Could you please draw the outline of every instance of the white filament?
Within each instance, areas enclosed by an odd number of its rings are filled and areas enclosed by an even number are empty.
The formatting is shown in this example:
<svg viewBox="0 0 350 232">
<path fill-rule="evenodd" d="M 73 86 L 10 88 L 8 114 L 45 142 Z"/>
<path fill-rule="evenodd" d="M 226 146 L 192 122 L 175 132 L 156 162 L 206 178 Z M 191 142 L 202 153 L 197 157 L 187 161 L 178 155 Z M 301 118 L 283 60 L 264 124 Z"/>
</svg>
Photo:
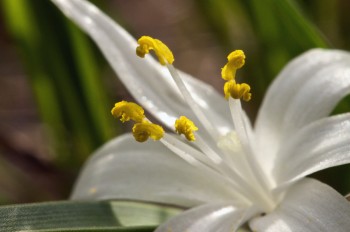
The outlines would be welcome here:
<svg viewBox="0 0 350 232">
<path fill-rule="evenodd" d="M 213 138 L 215 142 L 217 137 L 218 139 L 219 133 L 217 130 L 213 125 L 208 119 L 203 111 L 196 101 L 193 98 L 190 92 L 186 86 L 182 79 L 173 65 L 167 63 L 167 67 L 173 79 L 184 98 L 184 99 L 197 117 L 208 132 Z"/>
</svg>

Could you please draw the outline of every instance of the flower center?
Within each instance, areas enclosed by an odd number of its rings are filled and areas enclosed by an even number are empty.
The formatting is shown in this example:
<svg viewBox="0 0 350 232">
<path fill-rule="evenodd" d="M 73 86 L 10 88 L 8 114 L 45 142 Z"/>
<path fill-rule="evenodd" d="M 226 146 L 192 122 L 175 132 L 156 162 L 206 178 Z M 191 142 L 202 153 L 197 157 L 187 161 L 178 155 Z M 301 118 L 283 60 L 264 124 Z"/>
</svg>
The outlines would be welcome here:
<svg viewBox="0 0 350 232">
<path fill-rule="evenodd" d="M 193 112 L 197 119 L 212 138 L 213 141 L 209 141 L 202 138 L 202 133 L 192 121 L 186 117 L 182 116 L 174 122 L 174 129 L 179 135 L 183 134 L 188 141 L 192 142 L 191 146 L 178 137 L 164 132 L 161 126 L 151 123 L 144 115 L 144 110 L 139 105 L 123 101 L 116 104 L 111 113 L 116 117 L 120 117 L 122 122 L 131 120 L 135 122 L 132 131 L 136 141 L 142 142 L 146 141 L 149 137 L 162 143 L 177 155 L 189 163 L 197 168 L 204 169 L 229 181 L 232 185 L 232 194 L 247 204 L 254 204 L 263 211 L 267 212 L 273 209 L 275 205 L 266 176 L 256 159 L 253 144 L 254 140 L 252 130 L 245 114 L 242 109 L 240 99 L 247 101 L 251 100 L 250 86 L 245 83 L 236 83 L 236 71 L 245 65 L 245 53 L 241 50 L 235 50 L 227 56 L 228 62 L 222 69 L 221 73 L 222 77 L 226 82 L 224 85 L 224 94 L 228 102 L 234 124 L 234 130 L 228 134 L 223 136 L 208 118 L 202 108 L 193 97 L 191 92 L 186 86 L 182 78 L 172 64 L 174 61 L 174 57 L 170 49 L 159 40 L 146 36 L 142 36 L 138 41 L 139 45 L 136 49 L 136 54 L 142 58 L 152 50 L 154 51 L 161 65 L 165 65 L 189 107 Z"/>
</svg>

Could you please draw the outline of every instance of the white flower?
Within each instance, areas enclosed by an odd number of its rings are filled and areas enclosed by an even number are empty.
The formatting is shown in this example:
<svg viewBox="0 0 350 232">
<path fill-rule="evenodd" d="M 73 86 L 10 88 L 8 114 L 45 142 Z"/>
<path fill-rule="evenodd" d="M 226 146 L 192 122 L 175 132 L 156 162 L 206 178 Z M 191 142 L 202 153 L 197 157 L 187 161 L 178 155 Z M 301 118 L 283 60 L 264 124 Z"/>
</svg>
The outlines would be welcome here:
<svg viewBox="0 0 350 232">
<path fill-rule="evenodd" d="M 240 105 L 240 101 L 230 98 L 229 104 L 209 86 L 190 76 L 169 66 L 175 79 L 178 71 L 185 85 L 178 90 L 168 70 L 149 57 L 145 60 L 135 56 L 136 41 L 123 29 L 94 6 L 83 0 L 52 0 L 65 14 L 79 25 L 97 44 L 121 80 L 141 105 L 171 129 L 176 118 L 184 114 L 193 120 L 199 129 L 196 135 L 199 139 L 189 145 L 178 137 L 167 134 L 160 142 L 136 143 L 131 135 L 120 136 L 102 147 L 86 164 L 71 199 L 130 199 L 178 205 L 190 209 L 166 222 L 156 230 L 177 232 L 234 231 L 246 221 L 253 231 L 279 232 L 284 231 L 350 231 L 350 204 L 343 197 L 330 187 L 306 176 L 320 170 L 350 162 L 350 113 L 327 117 L 338 102 L 350 92 L 350 54 L 339 50 L 314 49 L 296 58 L 285 67 L 268 90 L 253 129 Z M 186 91 L 191 95 L 190 99 L 186 96 Z"/>
</svg>

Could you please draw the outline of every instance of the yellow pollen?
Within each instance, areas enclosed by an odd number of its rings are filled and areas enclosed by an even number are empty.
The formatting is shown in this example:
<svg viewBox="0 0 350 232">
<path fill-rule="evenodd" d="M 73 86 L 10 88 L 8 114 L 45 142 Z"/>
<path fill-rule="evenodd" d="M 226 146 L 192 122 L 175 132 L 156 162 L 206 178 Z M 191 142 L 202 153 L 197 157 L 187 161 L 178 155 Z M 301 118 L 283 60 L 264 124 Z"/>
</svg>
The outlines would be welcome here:
<svg viewBox="0 0 350 232">
<path fill-rule="evenodd" d="M 141 122 L 143 121 L 145 117 L 143 108 L 137 104 L 132 102 L 122 101 L 117 103 L 116 103 L 111 112 L 114 117 L 119 118 L 120 116 L 120 119 L 123 123 L 127 121 L 132 120 L 136 122 Z"/>
<path fill-rule="evenodd" d="M 174 57 L 171 51 L 164 43 L 157 39 L 147 36 L 142 36 L 138 41 L 139 46 L 136 49 L 136 53 L 139 57 L 144 58 L 144 56 L 150 52 L 150 50 L 154 50 L 157 57 L 159 61 L 162 65 L 171 64 L 174 62 Z"/>
<path fill-rule="evenodd" d="M 231 97 L 235 99 L 241 99 L 241 97 L 244 101 L 248 101 L 251 99 L 250 86 L 247 84 L 246 83 L 238 84 L 233 80 L 229 81 L 227 81 L 224 86 L 225 99 L 226 98 L 227 100 L 230 96 Z"/>
<path fill-rule="evenodd" d="M 184 116 L 181 116 L 180 118 L 175 121 L 175 131 L 179 134 L 184 134 L 187 140 L 191 141 L 195 141 L 194 131 L 197 131 L 198 129 L 195 125 L 191 120 Z"/>
<path fill-rule="evenodd" d="M 162 127 L 156 124 L 151 123 L 146 121 L 143 122 L 135 124 L 132 129 L 133 135 L 136 141 L 140 142 L 144 142 L 150 137 L 154 140 L 159 140 L 163 137 L 164 133 L 164 131 Z"/>
<path fill-rule="evenodd" d="M 242 67 L 245 63 L 245 55 L 243 51 L 241 50 L 235 50 L 229 54 L 227 58 L 228 60 L 228 62 L 222 69 L 221 75 L 224 80 L 229 81 L 235 79 L 236 71 L 238 69 Z"/>
</svg>

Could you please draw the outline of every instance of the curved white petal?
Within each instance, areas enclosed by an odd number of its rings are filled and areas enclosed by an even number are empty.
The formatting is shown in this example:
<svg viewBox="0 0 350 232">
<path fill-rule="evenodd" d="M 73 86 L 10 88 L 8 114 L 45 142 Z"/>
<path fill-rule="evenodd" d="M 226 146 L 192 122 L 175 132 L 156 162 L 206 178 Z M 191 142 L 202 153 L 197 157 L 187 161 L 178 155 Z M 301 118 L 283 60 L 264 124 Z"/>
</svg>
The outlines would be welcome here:
<svg viewBox="0 0 350 232">
<path fill-rule="evenodd" d="M 298 57 L 292 61 L 285 67 L 272 84 L 268 90 L 265 97 L 256 122 L 256 130 L 258 142 L 258 146 L 262 154 L 258 157 L 263 166 L 271 170 L 276 153 L 283 139 L 287 139 L 293 133 L 311 122 L 328 115 L 339 101 L 350 92 L 350 54 L 346 52 L 335 50 L 314 49 Z"/>
<path fill-rule="evenodd" d="M 186 211 L 172 218 L 157 228 L 154 232 L 187 232 L 185 231 L 194 232 L 226 232 L 231 231 L 233 232 L 247 220 L 247 216 L 251 216 L 248 208 L 237 208 L 229 202 L 225 203 L 208 204 L 199 206 Z"/>
<path fill-rule="evenodd" d="M 332 188 L 318 181 L 311 179 L 305 179 L 296 184 L 288 193 L 286 197 L 279 207 L 274 211 L 266 216 L 254 219 L 249 223 L 253 231 L 262 232 L 300 232 L 298 231 L 307 232 L 323 231 L 326 232 L 330 231 L 335 232 L 348 232 L 350 227 L 350 202 L 349 202 Z"/>
<path fill-rule="evenodd" d="M 296 180 L 317 171 L 342 164 L 350 163 L 350 114 L 349 113 L 322 119 L 315 122 L 304 128 L 294 135 L 292 136 L 290 140 L 283 144 L 277 156 L 275 175 L 279 178 L 279 182 Z"/>
<path fill-rule="evenodd" d="M 235 194 L 230 184 L 221 177 L 203 169 L 199 169 L 189 164 L 173 153 L 159 142 L 149 141 L 141 144 L 135 141 L 131 135 L 127 134 L 119 137 L 111 141 L 98 150 L 86 164 L 83 169 L 77 182 L 71 198 L 74 199 L 124 199 L 148 201 L 189 207 L 208 202 L 234 201 Z"/>
<path fill-rule="evenodd" d="M 174 83 L 167 69 L 154 60 L 150 55 L 143 59 L 136 56 L 135 52 L 137 45 L 136 40 L 122 28 L 92 4 L 83 0 L 52 0 L 61 10 L 93 39 L 99 47 L 107 60 L 134 98 L 150 112 L 167 126 L 173 128 L 175 119 L 181 115 L 185 115 L 196 122 L 195 117 L 190 108 L 183 99 Z M 212 87 L 194 78 L 187 74 L 180 72 L 192 93 L 194 98 L 206 113 L 210 121 L 215 122 L 216 127 L 222 134 L 228 131 L 233 127 L 229 117 L 229 112 L 226 106 L 225 101 Z"/>
</svg>

